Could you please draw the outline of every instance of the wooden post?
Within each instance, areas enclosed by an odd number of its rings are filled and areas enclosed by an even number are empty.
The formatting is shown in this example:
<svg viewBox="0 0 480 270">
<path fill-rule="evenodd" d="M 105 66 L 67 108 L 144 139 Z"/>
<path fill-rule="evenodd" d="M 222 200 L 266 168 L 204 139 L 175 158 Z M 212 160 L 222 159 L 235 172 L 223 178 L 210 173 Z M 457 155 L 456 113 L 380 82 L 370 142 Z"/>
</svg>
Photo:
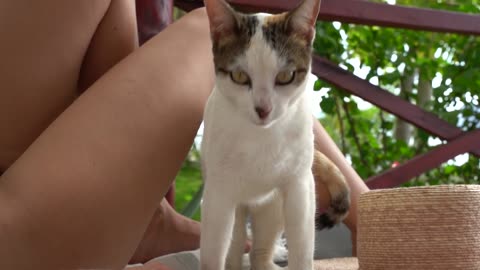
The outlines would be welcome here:
<svg viewBox="0 0 480 270">
<path fill-rule="evenodd" d="M 173 22 L 173 0 L 136 0 L 137 24 L 138 31 L 140 44 L 144 43 L 152 37 L 157 34 Z"/>
</svg>

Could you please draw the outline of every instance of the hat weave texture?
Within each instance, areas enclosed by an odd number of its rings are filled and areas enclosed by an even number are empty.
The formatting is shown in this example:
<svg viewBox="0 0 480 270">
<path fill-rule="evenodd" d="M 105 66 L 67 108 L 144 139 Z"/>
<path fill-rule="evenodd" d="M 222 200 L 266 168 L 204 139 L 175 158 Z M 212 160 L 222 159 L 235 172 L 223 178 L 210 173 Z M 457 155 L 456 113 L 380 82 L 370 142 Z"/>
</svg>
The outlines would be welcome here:
<svg viewBox="0 0 480 270">
<path fill-rule="evenodd" d="M 370 191 L 360 196 L 358 207 L 358 213 L 357 250 L 360 270 L 455 270 L 480 270 L 480 185 L 444 185 L 439 186 L 399 188 Z"/>
</svg>

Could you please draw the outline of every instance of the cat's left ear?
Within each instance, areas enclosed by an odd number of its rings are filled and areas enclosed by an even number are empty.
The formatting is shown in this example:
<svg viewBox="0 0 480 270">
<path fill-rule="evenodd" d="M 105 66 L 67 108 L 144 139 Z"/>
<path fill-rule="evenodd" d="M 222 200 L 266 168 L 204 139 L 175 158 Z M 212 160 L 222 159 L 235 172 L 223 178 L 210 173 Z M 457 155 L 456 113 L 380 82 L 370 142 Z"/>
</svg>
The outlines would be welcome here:
<svg viewBox="0 0 480 270">
<path fill-rule="evenodd" d="M 236 13 L 225 0 L 204 0 L 210 24 L 211 37 L 216 43 L 221 37 L 225 37 L 234 34 L 235 30 L 237 27 L 237 23 L 238 18 Z"/>
<path fill-rule="evenodd" d="M 289 23 L 290 25 L 296 33 L 301 33 L 301 35 L 305 37 L 309 43 L 312 42 L 314 36 L 315 30 L 315 25 L 319 11 L 320 11 L 321 0 L 303 0 L 303 2 L 296 8 L 289 13 Z"/>
</svg>

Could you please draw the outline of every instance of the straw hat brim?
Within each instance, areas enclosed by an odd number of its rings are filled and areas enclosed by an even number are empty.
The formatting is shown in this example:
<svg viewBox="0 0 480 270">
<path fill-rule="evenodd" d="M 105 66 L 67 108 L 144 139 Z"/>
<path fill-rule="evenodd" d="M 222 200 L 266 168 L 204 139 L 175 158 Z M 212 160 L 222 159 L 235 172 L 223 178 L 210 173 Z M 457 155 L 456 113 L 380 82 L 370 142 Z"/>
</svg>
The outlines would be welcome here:
<svg viewBox="0 0 480 270">
<path fill-rule="evenodd" d="M 393 269 L 400 270 L 409 269 L 476 270 L 480 269 L 480 213 L 479 209 L 480 201 L 480 185 L 444 185 L 440 186 L 400 188 L 371 191 L 361 195 L 358 204 L 357 254 L 359 259 L 359 268 L 363 270 L 376 270 Z"/>
<path fill-rule="evenodd" d="M 407 269 L 480 270 L 480 185 L 444 185 L 442 186 L 398 188 L 371 191 L 361 195 L 358 204 L 358 229 L 357 234 L 358 258 L 339 258 L 315 261 L 314 270 L 382 270 L 389 269 L 402 270 Z"/>
</svg>

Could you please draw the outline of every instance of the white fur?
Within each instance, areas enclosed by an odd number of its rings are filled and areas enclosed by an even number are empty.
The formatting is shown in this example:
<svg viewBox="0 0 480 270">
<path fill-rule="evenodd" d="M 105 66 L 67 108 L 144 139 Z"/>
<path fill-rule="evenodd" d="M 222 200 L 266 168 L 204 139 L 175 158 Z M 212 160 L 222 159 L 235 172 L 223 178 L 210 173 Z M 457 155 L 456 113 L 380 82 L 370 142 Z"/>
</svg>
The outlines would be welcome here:
<svg viewBox="0 0 480 270">
<path fill-rule="evenodd" d="M 262 39 L 262 31 L 257 31 L 244 57 L 239 58 L 232 68 L 240 68 L 248 73 L 252 81 L 252 87 L 234 84 L 228 76 L 217 76 L 216 85 L 208 101 L 205 111 L 205 127 L 201 151 L 205 188 L 204 198 L 202 206 L 201 263 L 202 270 L 222 270 L 226 267 L 232 270 L 241 270 L 241 257 L 244 249 L 246 236 L 245 222 L 248 214 L 252 219 L 253 246 L 250 255 L 252 269 L 261 270 L 270 270 L 278 268 L 272 261 L 274 243 L 281 232 L 285 230 L 288 248 L 289 268 L 293 270 L 311 270 L 313 257 L 315 204 L 314 181 L 311 170 L 313 158 L 313 118 L 307 101 L 305 90 L 306 82 L 299 86 L 274 86 L 275 76 L 286 64 Z M 267 104 L 273 108 L 267 119 L 260 120 L 253 108 Z"/>
</svg>

